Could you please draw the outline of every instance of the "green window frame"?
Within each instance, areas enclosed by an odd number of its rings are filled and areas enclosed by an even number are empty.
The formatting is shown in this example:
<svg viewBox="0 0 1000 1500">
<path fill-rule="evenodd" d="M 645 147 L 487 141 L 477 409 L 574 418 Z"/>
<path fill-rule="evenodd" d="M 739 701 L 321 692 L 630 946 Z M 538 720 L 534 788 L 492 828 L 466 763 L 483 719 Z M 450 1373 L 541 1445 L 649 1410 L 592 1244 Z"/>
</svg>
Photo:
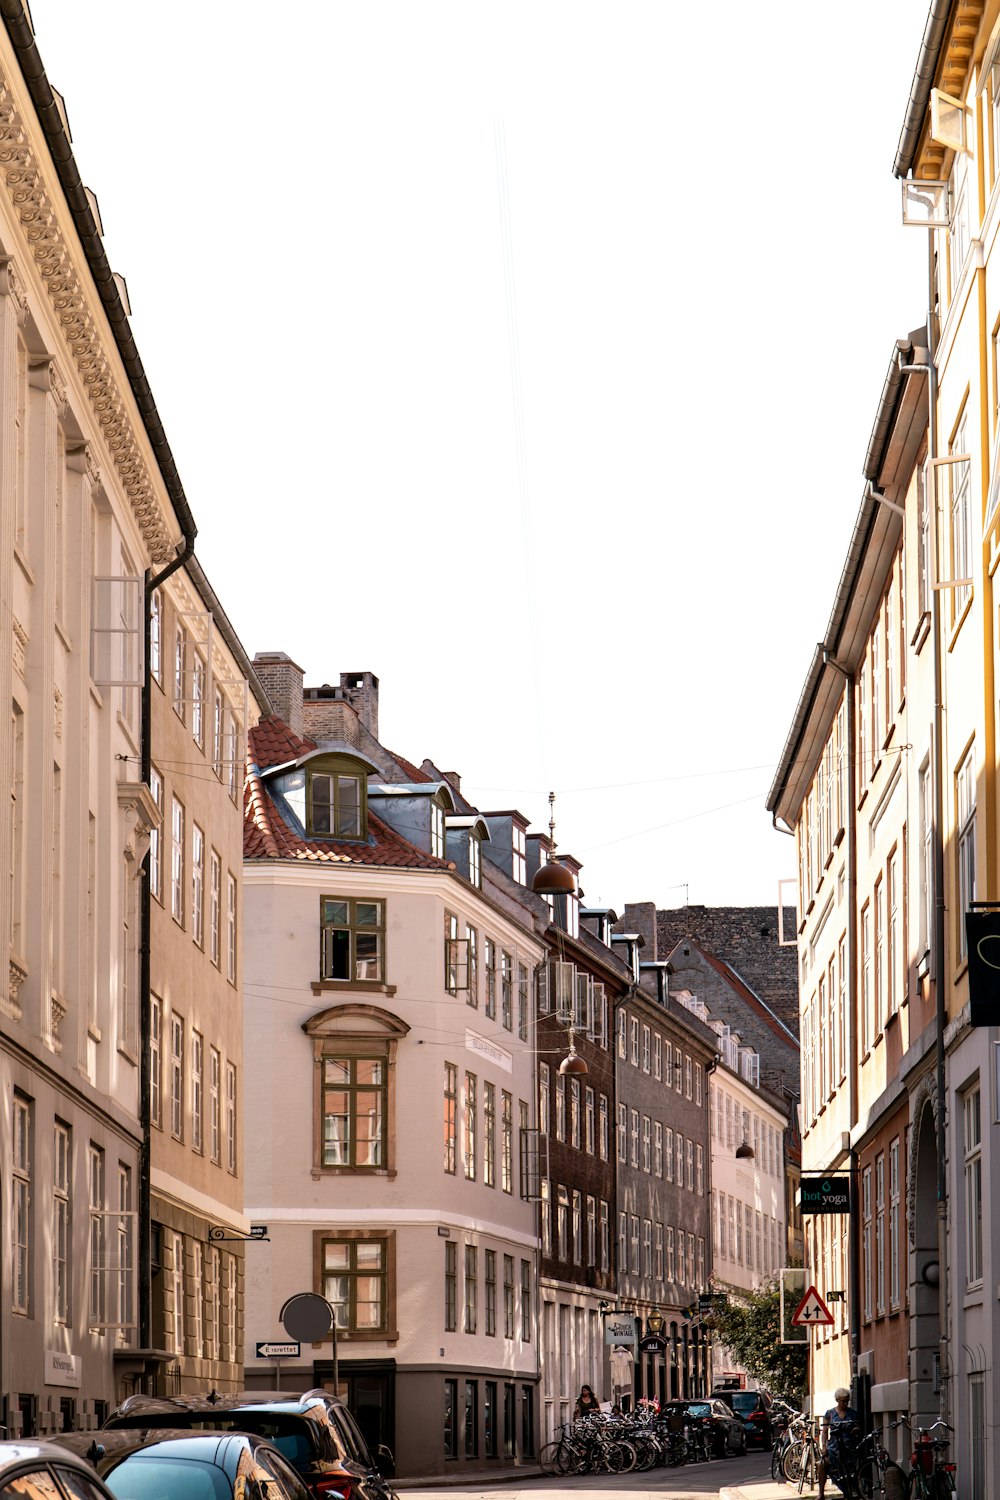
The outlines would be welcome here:
<svg viewBox="0 0 1000 1500">
<path fill-rule="evenodd" d="M 328 837 L 338 839 L 360 839 L 366 836 L 366 780 L 358 772 L 349 772 L 332 765 L 309 770 L 307 793 L 307 831 L 310 837 Z"/>
<path fill-rule="evenodd" d="M 387 1064 L 385 1057 L 336 1056 L 324 1054 L 322 1061 L 323 1075 L 321 1163 L 323 1167 L 340 1167 L 358 1170 L 383 1168 L 386 1164 Z"/>
<path fill-rule="evenodd" d="M 384 961 L 385 905 L 383 901 L 324 895 L 321 899 L 321 944 L 320 961 L 321 979 L 327 981 L 383 983 L 385 976 Z"/>
<path fill-rule="evenodd" d="M 322 1240 L 322 1276 L 323 1294 L 334 1308 L 337 1329 L 345 1334 L 387 1332 L 388 1241 L 384 1238 L 342 1239 L 331 1237 Z"/>
</svg>

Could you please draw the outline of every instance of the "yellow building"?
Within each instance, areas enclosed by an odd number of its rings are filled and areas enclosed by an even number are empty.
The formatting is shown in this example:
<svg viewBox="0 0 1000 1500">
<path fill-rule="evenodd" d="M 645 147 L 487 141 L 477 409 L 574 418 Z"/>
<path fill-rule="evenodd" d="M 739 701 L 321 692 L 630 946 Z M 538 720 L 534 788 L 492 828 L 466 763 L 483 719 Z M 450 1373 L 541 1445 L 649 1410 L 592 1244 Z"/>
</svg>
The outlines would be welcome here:
<svg viewBox="0 0 1000 1500">
<path fill-rule="evenodd" d="M 972 902 L 997 902 L 997 605 L 993 578 L 1000 559 L 1000 387 L 1000 4 L 936 2 L 928 15 L 894 166 L 903 187 L 904 218 L 927 235 L 929 302 L 925 332 L 902 342 L 887 380 L 865 467 L 868 484 L 831 621 L 810 673 L 769 800 L 771 811 L 799 834 L 805 1117 L 803 1168 L 842 1165 L 854 1171 L 855 1204 L 847 1245 L 851 1349 L 835 1336 L 818 1351 L 819 1402 L 830 1384 L 853 1372 L 876 1413 L 907 1409 L 915 1421 L 949 1421 L 960 1492 L 975 1499 L 998 1493 L 997 1392 L 993 1379 L 1000 1255 L 994 1162 L 998 1106 L 996 1026 L 971 1025 L 965 918 Z M 846 937 L 846 1014 L 856 1039 L 839 1059 L 840 933 Z M 830 814 L 830 768 L 839 766 L 842 717 L 849 760 L 846 818 L 839 772 Z M 834 1087 L 830 1075 L 830 960 L 838 1008 L 832 1064 L 845 1075 Z M 824 1255 L 822 1226 L 806 1226 L 820 1265 Z"/>
</svg>

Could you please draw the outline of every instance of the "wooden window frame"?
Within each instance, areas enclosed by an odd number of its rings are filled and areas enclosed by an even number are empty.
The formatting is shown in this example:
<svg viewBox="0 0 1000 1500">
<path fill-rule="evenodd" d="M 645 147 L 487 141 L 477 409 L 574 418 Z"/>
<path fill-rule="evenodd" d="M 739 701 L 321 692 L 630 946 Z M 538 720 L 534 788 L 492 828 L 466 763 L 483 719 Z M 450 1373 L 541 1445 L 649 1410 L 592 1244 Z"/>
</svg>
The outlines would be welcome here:
<svg viewBox="0 0 1000 1500">
<path fill-rule="evenodd" d="M 303 1028 L 312 1041 L 314 1061 L 313 1155 L 312 1174 L 314 1178 L 334 1175 L 396 1177 L 396 1053 L 398 1044 L 410 1031 L 409 1025 L 391 1013 L 373 1005 L 349 1002 L 319 1012 L 307 1021 Z M 385 1163 L 378 1166 L 325 1165 L 323 1161 L 323 1062 L 326 1057 L 378 1058 L 385 1060 L 385 1116 L 384 1125 Z"/>
<path fill-rule="evenodd" d="M 324 1248 L 325 1242 L 382 1242 L 385 1247 L 384 1277 L 385 1283 L 383 1308 L 385 1327 L 381 1329 L 336 1329 L 339 1343 L 385 1342 L 391 1344 L 398 1342 L 396 1283 L 396 1231 L 390 1227 L 370 1230 L 338 1229 L 317 1230 L 313 1232 L 313 1264 L 314 1288 L 319 1295 L 323 1295 L 325 1262 Z M 325 1341 L 313 1347 L 326 1347 Z"/>
</svg>

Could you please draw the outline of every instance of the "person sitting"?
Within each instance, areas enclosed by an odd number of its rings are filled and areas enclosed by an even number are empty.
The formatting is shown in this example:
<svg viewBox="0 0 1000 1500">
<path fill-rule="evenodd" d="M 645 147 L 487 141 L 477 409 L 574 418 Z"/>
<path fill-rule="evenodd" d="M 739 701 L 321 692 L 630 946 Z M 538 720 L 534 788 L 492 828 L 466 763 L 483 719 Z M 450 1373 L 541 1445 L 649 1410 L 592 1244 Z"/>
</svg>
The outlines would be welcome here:
<svg viewBox="0 0 1000 1500">
<path fill-rule="evenodd" d="M 600 1414 L 600 1403 L 589 1385 L 584 1384 L 577 1399 L 574 1411 L 574 1421 L 585 1417 Z"/>
<path fill-rule="evenodd" d="M 853 1478 L 860 1435 L 860 1422 L 858 1414 L 850 1405 L 850 1391 L 840 1387 L 834 1393 L 836 1405 L 824 1414 L 822 1428 L 824 1455 L 820 1463 L 819 1476 L 819 1500 L 825 1500 L 826 1479 L 831 1478 L 846 1497 L 854 1494 Z"/>
</svg>

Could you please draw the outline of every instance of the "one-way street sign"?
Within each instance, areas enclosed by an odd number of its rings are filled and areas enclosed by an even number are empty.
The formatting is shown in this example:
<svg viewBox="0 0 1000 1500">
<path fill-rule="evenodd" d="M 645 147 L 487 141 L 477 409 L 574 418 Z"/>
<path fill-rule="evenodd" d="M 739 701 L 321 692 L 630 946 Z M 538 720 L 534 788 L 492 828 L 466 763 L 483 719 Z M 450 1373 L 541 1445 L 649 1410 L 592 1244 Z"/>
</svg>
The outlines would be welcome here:
<svg viewBox="0 0 1000 1500">
<path fill-rule="evenodd" d="M 815 1286 L 810 1286 L 798 1306 L 791 1320 L 794 1326 L 825 1326 L 834 1324 L 834 1318 L 826 1304 L 820 1296 Z"/>
<path fill-rule="evenodd" d="M 256 1342 L 256 1358 L 300 1358 L 300 1343 L 295 1341 L 273 1342 Z"/>
</svg>

